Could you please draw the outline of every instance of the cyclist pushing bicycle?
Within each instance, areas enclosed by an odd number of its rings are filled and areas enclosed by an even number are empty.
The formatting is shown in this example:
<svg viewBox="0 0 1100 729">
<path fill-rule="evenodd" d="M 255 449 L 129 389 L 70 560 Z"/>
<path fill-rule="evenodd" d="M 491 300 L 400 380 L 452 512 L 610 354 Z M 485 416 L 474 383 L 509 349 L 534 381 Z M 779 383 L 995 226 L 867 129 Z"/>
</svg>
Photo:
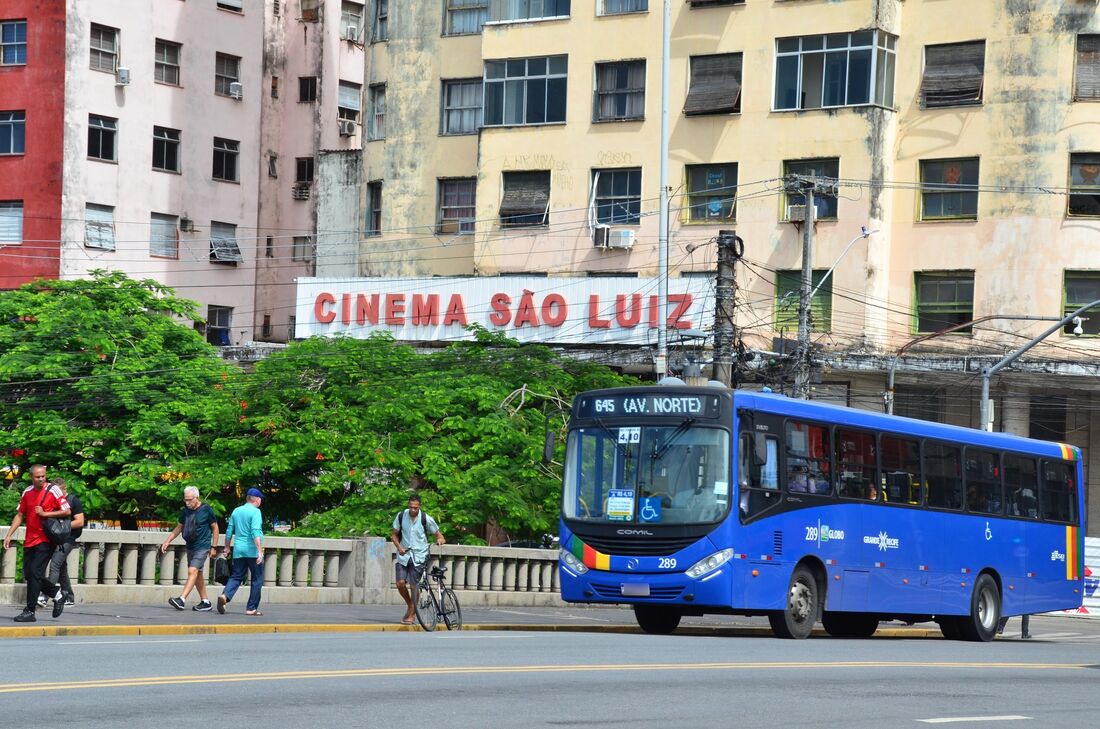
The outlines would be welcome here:
<svg viewBox="0 0 1100 729">
<path fill-rule="evenodd" d="M 414 598 L 411 589 L 419 583 L 429 556 L 429 536 L 434 534 L 437 545 L 443 546 L 445 540 L 436 521 L 421 510 L 420 498 L 414 494 L 408 499 L 408 507 L 397 514 L 393 522 L 391 539 L 398 553 L 395 566 L 395 584 L 406 605 L 406 611 L 401 623 L 407 625 L 412 625 L 416 617 Z"/>
</svg>

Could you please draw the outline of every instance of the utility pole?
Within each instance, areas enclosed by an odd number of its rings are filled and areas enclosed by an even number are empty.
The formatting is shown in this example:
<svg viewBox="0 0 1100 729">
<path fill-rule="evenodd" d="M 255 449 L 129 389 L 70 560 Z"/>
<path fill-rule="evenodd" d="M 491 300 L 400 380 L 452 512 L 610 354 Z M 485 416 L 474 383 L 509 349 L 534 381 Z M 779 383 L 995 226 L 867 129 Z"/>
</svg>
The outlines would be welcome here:
<svg viewBox="0 0 1100 729">
<path fill-rule="evenodd" d="M 661 83 L 659 189 L 658 288 L 659 305 L 658 342 L 657 353 L 655 360 L 656 379 L 660 381 L 668 372 L 668 322 L 669 312 L 668 289 L 668 218 L 669 198 L 668 175 L 669 135 L 669 106 L 670 86 L 671 4 L 670 0 L 663 0 Z"/>
<path fill-rule="evenodd" d="M 737 336 L 735 320 L 736 300 L 736 287 L 735 262 L 744 255 L 743 240 L 730 230 L 720 230 L 718 234 L 718 263 L 715 313 L 713 378 L 728 386 L 733 386 L 734 349 Z"/>
<path fill-rule="evenodd" d="M 815 202 L 814 198 L 816 179 L 800 179 L 796 182 L 804 196 L 804 220 L 802 232 L 802 267 L 799 294 L 799 315 L 798 344 L 796 353 L 795 396 L 801 399 L 809 399 L 811 360 L 810 333 L 811 317 L 813 248 L 814 242 Z"/>
</svg>

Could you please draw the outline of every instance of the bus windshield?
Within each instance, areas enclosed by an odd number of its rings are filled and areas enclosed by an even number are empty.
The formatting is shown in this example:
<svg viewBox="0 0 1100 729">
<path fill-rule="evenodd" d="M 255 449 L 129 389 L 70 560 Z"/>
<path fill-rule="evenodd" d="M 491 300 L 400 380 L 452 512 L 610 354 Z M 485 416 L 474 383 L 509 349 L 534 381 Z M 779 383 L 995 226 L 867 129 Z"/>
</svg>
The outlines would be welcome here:
<svg viewBox="0 0 1100 729">
<path fill-rule="evenodd" d="M 676 425 L 607 427 L 600 424 L 571 431 L 567 442 L 563 510 L 565 518 L 602 523 L 691 524 L 716 522 L 726 515 L 730 500 L 729 456 L 730 438 L 728 431 L 695 425 L 692 417 Z"/>
</svg>

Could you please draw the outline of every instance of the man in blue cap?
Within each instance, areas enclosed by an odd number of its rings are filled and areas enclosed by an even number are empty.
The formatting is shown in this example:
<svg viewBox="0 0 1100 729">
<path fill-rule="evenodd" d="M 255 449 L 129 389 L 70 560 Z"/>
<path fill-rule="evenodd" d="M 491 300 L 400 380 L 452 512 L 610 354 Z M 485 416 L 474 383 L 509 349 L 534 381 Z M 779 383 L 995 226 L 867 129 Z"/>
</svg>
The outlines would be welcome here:
<svg viewBox="0 0 1100 729">
<path fill-rule="evenodd" d="M 232 550 L 231 576 L 217 602 L 217 611 L 224 615 L 226 605 L 231 601 L 244 579 L 247 570 L 250 577 L 250 590 L 245 615 L 254 616 L 262 615 L 259 609 L 263 580 L 263 567 L 264 555 L 261 508 L 264 496 L 258 488 L 249 488 L 245 503 L 235 509 L 228 519 L 226 534 L 226 551 Z"/>
</svg>

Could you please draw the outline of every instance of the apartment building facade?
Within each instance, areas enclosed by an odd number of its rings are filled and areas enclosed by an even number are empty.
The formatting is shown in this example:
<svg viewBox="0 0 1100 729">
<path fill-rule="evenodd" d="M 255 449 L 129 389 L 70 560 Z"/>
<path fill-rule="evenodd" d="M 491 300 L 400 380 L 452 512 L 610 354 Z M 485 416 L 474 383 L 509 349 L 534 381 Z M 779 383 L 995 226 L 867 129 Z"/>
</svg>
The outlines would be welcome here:
<svg viewBox="0 0 1100 729">
<path fill-rule="evenodd" d="M 1080 306 L 1100 298 L 1100 135 L 1100 20 L 1095 3 L 910 0 L 690 0 L 671 2 L 669 85 L 669 276 L 714 275 L 718 230 L 737 230 L 745 255 L 737 264 L 739 337 L 758 357 L 744 369 L 759 384 L 784 383 L 790 376 L 789 341 L 794 338 L 806 211 L 805 196 L 787 184 L 793 174 L 826 182 L 814 202 L 813 280 L 819 284 L 812 306 L 818 396 L 881 410 L 892 369 L 895 412 L 976 426 L 979 372 Z M 318 247 L 318 275 L 356 277 L 507 276 L 636 276 L 641 290 L 658 274 L 662 5 L 657 0 L 422 0 L 387 7 L 388 36 L 368 46 L 365 86 L 384 93 L 384 109 L 371 106 L 375 93 L 364 94 L 367 118 L 378 120 L 364 142 L 359 224 L 364 232 L 356 251 Z M 1015 370 L 993 380 L 994 427 L 1100 450 L 1098 310 L 1081 321 L 1081 337 L 1069 325 L 1044 339 Z M 912 340 L 953 326 L 958 332 L 914 344 Z"/>
</svg>

